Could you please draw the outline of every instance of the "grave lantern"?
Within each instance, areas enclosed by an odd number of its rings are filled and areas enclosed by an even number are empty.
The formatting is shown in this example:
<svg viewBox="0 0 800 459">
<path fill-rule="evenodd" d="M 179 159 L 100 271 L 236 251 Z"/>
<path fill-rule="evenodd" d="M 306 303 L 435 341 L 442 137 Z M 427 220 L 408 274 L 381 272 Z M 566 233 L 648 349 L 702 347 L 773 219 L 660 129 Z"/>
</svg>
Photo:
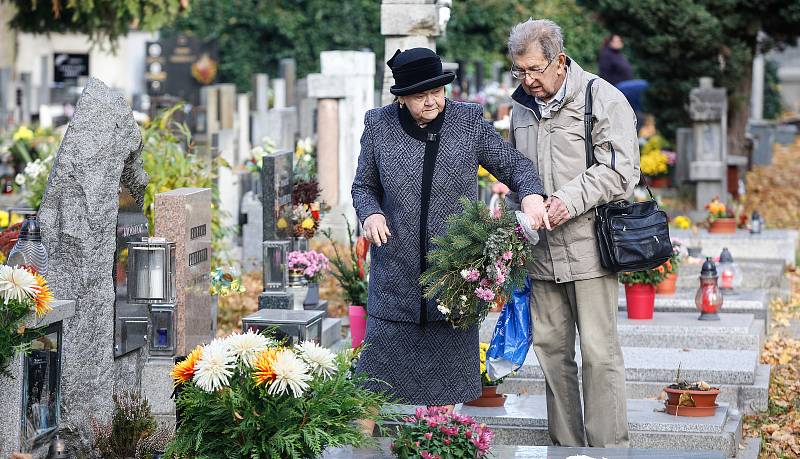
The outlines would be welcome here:
<svg viewBox="0 0 800 459">
<path fill-rule="evenodd" d="M 30 267 L 42 276 L 46 276 L 48 271 L 48 255 L 45 247 L 42 242 L 40 225 L 37 220 L 36 214 L 27 214 L 19 232 L 18 240 L 10 251 L 6 263 L 10 266 Z"/>
<path fill-rule="evenodd" d="M 175 285 L 176 273 L 175 250 L 176 246 L 174 242 L 167 242 L 164 238 L 142 238 L 141 242 L 128 242 L 128 263 L 127 267 L 128 289 L 128 299 L 129 303 L 150 304 L 173 304 L 176 299 L 176 289 Z"/>
<path fill-rule="evenodd" d="M 288 284 L 288 254 L 291 242 L 287 240 L 280 240 L 276 241 L 263 241 L 263 283 L 265 292 L 285 292 Z"/>
<path fill-rule="evenodd" d="M 720 286 L 722 289 L 729 290 L 737 288 L 741 285 L 742 279 L 742 275 L 740 267 L 735 262 L 728 248 L 723 248 L 719 258 L 718 270 L 720 277 Z"/>
<path fill-rule="evenodd" d="M 716 266 L 711 258 L 707 258 L 702 267 L 700 278 L 700 284 L 695 296 L 695 304 L 701 314 L 698 320 L 720 320 L 718 313 L 722 306 L 723 302 L 723 295 L 718 286 L 718 275 Z"/>
<path fill-rule="evenodd" d="M 754 210 L 751 215 L 750 232 L 752 234 L 760 234 L 762 231 L 764 225 L 764 221 L 760 214 L 757 210 Z"/>
<path fill-rule="evenodd" d="M 262 309 L 242 319 L 242 327 L 244 331 L 252 330 L 257 333 L 274 328 L 277 339 L 288 338 L 291 344 L 297 344 L 302 341 L 314 341 L 321 345 L 322 329 L 322 321 L 327 315 L 326 311 L 307 310 Z"/>
<path fill-rule="evenodd" d="M 175 304 L 154 304 L 149 306 L 149 323 L 148 338 L 150 354 L 156 356 L 173 356 L 175 353 L 175 340 L 174 331 L 175 318 L 174 316 Z"/>
</svg>

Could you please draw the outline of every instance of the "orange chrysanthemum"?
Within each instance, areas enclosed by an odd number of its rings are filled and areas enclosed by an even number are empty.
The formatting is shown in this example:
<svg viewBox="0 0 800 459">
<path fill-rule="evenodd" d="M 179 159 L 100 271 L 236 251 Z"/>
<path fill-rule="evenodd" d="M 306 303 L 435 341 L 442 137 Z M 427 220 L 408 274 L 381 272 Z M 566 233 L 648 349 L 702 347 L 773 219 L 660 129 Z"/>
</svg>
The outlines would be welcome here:
<svg viewBox="0 0 800 459">
<path fill-rule="evenodd" d="M 171 372 L 171 377 L 173 378 L 175 385 L 187 382 L 191 380 L 195 371 L 195 365 L 202 355 L 202 346 L 197 346 L 185 359 L 175 365 Z"/>
<path fill-rule="evenodd" d="M 262 352 L 257 358 L 254 367 L 253 377 L 257 385 L 267 384 L 275 380 L 275 375 L 273 367 L 279 349 L 269 349 Z"/>
<path fill-rule="evenodd" d="M 37 317 L 41 317 L 48 313 L 52 308 L 51 304 L 53 300 L 53 294 L 45 278 L 39 274 L 34 274 L 37 286 L 36 288 L 37 292 L 34 298 L 35 306 L 35 313 Z"/>
</svg>

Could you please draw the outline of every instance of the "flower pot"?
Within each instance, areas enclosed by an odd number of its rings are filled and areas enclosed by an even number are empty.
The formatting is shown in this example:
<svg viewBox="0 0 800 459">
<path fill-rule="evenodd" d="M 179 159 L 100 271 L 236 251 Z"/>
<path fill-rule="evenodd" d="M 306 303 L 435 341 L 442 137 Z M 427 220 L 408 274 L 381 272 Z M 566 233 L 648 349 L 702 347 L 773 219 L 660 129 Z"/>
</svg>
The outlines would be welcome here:
<svg viewBox="0 0 800 459">
<path fill-rule="evenodd" d="M 360 346 L 364 340 L 366 328 L 366 320 L 367 316 L 365 306 L 349 305 L 348 312 L 349 317 L 352 349 Z"/>
<path fill-rule="evenodd" d="M 675 294 L 677 285 L 678 274 L 675 271 L 666 277 L 662 282 L 656 285 L 656 294 L 665 295 L 671 295 Z"/>
<path fill-rule="evenodd" d="M 320 298 L 319 290 L 319 286 L 318 282 L 308 283 L 308 291 L 305 298 L 303 303 L 304 307 L 307 306 L 315 305 L 319 304 Z"/>
<path fill-rule="evenodd" d="M 735 233 L 737 228 L 737 222 L 735 218 L 718 218 L 712 222 L 709 227 L 709 233 Z"/>
<path fill-rule="evenodd" d="M 667 405 L 679 406 L 680 396 L 685 393 L 690 395 L 694 403 L 694 406 L 698 408 L 707 407 L 716 407 L 715 401 L 720 392 L 716 387 L 706 391 L 694 390 L 688 390 L 674 389 L 667 387 L 663 391 L 668 395 Z M 681 405 L 681 409 L 686 408 Z"/>
<path fill-rule="evenodd" d="M 466 405 L 480 407 L 496 407 L 503 406 L 505 402 L 505 396 L 502 394 L 497 394 L 497 386 L 482 386 L 481 396 L 474 400 L 463 403 Z"/>
<path fill-rule="evenodd" d="M 653 188 L 667 188 L 669 185 L 669 176 L 661 176 L 659 177 L 653 177 L 649 179 L 649 186 Z"/>
<path fill-rule="evenodd" d="M 625 289 L 627 308 L 627 315 L 629 319 L 642 320 L 649 320 L 653 318 L 655 295 L 655 286 L 648 284 L 626 284 Z"/>
</svg>

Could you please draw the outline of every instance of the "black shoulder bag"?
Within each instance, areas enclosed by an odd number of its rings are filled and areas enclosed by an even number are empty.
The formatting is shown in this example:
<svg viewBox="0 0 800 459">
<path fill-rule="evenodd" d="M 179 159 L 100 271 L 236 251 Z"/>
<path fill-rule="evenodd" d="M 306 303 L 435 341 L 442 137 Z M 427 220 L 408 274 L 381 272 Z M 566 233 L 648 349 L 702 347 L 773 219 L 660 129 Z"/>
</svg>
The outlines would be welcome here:
<svg viewBox="0 0 800 459">
<path fill-rule="evenodd" d="M 649 201 L 631 203 L 623 199 L 595 207 L 596 216 L 595 227 L 602 267 L 615 273 L 641 271 L 658 267 L 669 259 L 672 253 L 672 244 L 670 240 L 667 214 L 660 209 L 648 186 Z M 586 89 L 584 124 L 587 170 L 595 161 L 592 134 L 593 122 L 591 89 L 595 79 L 588 81 Z"/>
</svg>

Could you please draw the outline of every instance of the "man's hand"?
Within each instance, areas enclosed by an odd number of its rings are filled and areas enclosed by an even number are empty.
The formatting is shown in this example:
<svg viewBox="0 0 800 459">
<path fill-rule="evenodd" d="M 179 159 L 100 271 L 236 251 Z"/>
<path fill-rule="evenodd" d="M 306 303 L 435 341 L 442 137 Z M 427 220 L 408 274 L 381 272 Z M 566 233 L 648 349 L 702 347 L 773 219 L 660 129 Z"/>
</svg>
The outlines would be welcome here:
<svg viewBox="0 0 800 459">
<path fill-rule="evenodd" d="M 546 203 L 548 210 L 548 219 L 551 226 L 555 228 L 567 222 L 571 217 L 565 204 L 559 198 L 550 196 Z"/>
<path fill-rule="evenodd" d="M 538 230 L 543 227 L 543 226 L 549 230 L 551 229 L 550 222 L 548 221 L 547 210 L 545 207 L 543 196 L 533 194 L 525 197 L 521 202 L 522 211 L 530 218 L 532 230 Z"/>
<path fill-rule="evenodd" d="M 363 225 L 366 238 L 372 243 L 379 247 L 383 244 L 387 243 L 388 240 L 391 235 L 384 215 L 376 213 L 371 215 L 366 218 Z"/>
</svg>

